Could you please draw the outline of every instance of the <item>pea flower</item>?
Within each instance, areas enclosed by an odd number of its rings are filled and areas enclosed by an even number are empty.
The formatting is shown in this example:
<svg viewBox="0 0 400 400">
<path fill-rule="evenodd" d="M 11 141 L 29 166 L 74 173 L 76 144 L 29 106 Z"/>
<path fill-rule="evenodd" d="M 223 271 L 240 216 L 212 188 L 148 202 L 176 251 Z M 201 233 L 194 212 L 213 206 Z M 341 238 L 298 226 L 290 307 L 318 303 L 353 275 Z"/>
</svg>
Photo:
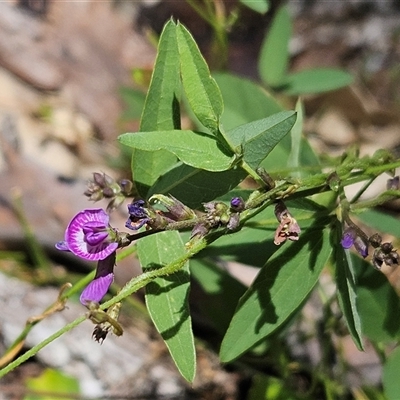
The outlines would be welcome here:
<svg viewBox="0 0 400 400">
<path fill-rule="evenodd" d="M 114 273 L 113 272 L 115 264 L 116 256 L 116 252 L 114 251 L 104 259 L 98 261 L 96 272 L 94 279 L 90 282 L 82 292 L 80 298 L 81 303 L 86 306 L 91 303 L 99 303 L 103 297 L 104 297 L 113 281 L 114 277 Z"/>
<path fill-rule="evenodd" d="M 280 224 L 276 230 L 274 240 L 274 245 L 279 245 L 283 243 L 288 239 L 292 241 L 296 241 L 299 239 L 299 235 L 301 231 L 300 227 L 297 222 L 295 218 L 291 215 L 283 201 L 279 201 L 276 205 L 274 210 L 276 217 Z"/>
<path fill-rule="evenodd" d="M 114 253 L 118 246 L 117 239 L 117 233 L 109 224 L 109 215 L 102 209 L 86 209 L 76 214 L 67 227 L 65 233 L 65 240 L 57 243 L 55 248 L 65 251 L 69 251 L 83 259 L 91 261 L 103 260 L 113 253 Z"/>
<path fill-rule="evenodd" d="M 364 237 L 359 236 L 355 230 L 355 229 L 351 228 L 347 228 L 343 233 L 341 241 L 341 244 L 344 249 L 348 249 L 354 246 L 358 253 L 365 259 L 368 255 L 368 241 L 363 238 Z"/>
</svg>

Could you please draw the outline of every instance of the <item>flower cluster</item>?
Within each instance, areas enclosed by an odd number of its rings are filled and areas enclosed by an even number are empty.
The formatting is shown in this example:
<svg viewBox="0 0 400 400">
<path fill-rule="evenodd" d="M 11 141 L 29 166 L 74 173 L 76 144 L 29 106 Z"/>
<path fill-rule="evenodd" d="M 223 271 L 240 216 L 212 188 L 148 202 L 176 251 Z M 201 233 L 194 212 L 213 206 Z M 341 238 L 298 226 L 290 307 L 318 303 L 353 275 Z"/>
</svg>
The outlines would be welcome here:
<svg viewBox="0 0 400 400">
<path fill-rule="evenodd" d="M 111 177 L 104 173 L 95 172 L 93 175 L 93 180 L 90 180 L 87 185 L 87 189 L 84 193 L 90 200 L 95 202 L 105 198 L 110 200 L 106 210 L 109 212 L 119 207 L 123 202 L 127 196 L 130 196 L 133 188 L 133 183 L 127 179 L 123 179 L 118 182 Z"/>
<path fill-rule="evenodd" d="M 372 256 L 372 265 L 379 271 L 384 263 L 388 266 L 399 265 L 400 257 L 396 250 L 394 250 L 392 243 L 388 242 L 382 243 L 382 237 L 376 233 L 368 238 L 367 236 L 361 229 L 354 225 L 353 227 L 346 228 L 343 233 L 341 241 L 341 244 L 344 249 L 348 249 L 353 246 L 360 255 L 365 259 L 368 255 L 368 248 L 370 244 L 374 248 L 374 252 Z"/>
</svg>

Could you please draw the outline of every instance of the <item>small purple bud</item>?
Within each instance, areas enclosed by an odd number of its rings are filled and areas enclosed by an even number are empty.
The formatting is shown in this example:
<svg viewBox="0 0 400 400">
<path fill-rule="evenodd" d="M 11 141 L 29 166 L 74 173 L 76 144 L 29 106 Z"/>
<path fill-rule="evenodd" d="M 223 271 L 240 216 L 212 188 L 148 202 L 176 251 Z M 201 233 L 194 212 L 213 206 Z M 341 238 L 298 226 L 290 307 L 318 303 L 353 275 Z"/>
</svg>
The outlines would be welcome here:
<svg viewBox="0 0 400 400">
<path fill-rule="evenodd" d="M 133 182 L 127 179 L 123 179 L 119 181 L 119 185 L 123 194 L 125 195 L 129 195 L 132 191 L 133 187 Z"/>
<path fill-rule="evenodd" d="M 354 246 L 358 253 L 364 258 L 366 258 L 368 255 L 368 242 L 359 236 L 357 236 L 354 240 Z"/>
<path fill-rule="evenodd" d="M 235 197 L 231 199 L 230 205 L 232 210 L 235 211 L 240 212 L 244 210 L 245 206 L 245 204 L 242 198 L 240 197 Z"/>
</svg>

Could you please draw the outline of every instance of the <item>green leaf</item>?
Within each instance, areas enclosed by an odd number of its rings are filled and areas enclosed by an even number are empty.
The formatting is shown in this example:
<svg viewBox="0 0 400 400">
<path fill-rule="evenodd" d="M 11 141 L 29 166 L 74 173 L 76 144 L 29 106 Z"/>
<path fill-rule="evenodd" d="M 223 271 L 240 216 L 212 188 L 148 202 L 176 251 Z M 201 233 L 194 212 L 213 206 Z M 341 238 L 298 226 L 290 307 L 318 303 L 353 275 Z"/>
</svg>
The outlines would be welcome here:
<svg viewBox="0 0 400 400">
<path fill-rule="evenodd" d="M 296 114 L 292 111 L 283 111 L 279 113 L 260 120 L 248 123 L 226 132 L 226 136 L 230 144 L 236 148 L 240 148 L 245 162 L 254 169 L 258 167 L 261 162 L 292 128 L 296 120 Z"/>
<path fill-rule="evenodd" d="M 240 0 L 240 4 L 241 3 L 245 5 L 251 9 L 259 13 L 264 14 L 268 11 L 270 7 L 270 3 L 269 0 Z"/>
<path fill-rule="evenodd" d="M 126 106 L 126 108 L 123 112 L 121 117 L 123 121 L 130 120 L 138 119 L 141 117 L 144 106 L 146 95 L 141 91 L 137 90 L 127 87 L 123 87 L 119 89 L 119 93 L 123 100 Z"/>
<path fill-rule="evenodd" d="M 180 129 L 180 114 L 179 110 L 180 88 L 179 62 L 178 49 L 176 35 L 176 24 L 172 21 L 168 21 L 165 26 L 160 37 L 157 56 L 141 119 L 140 131 L 152 131 L 176 129 Z M 139 149 L 135 149 L 132 155 L 132 163 L 131 163 L 133 175 L 139 193 L 142 197 L 146 197 L 147 189 L 167 170 L 177 162 L 176 157 L 168 151 L 163 150 L 153 153 Z"/>
<path fill-rule="evenodd" d="M 262 45 L 261 50 L 258 67 L 262 81 L 269 86 L 274 87 L 279 87 L 286 83 L 286 78 L 289 59 L 289 48 L 288 50 L 289 41 L 292 31 L 292 26 L 289 13 L 286 7 L 281 7 L 276 13 L 266 37 Z"/>
<path fill-rule="evenodd" d="M 284 110 L 271 95 L 264 89 L 250 80 L 227 73 L 218 73 L 213 75 L 220 88 L 223 97 L 224 109 L 221 119 L 222 124 L 226 130 L 232 129 L 244 124 L 267 117 Z"/>
<path fill-rule="evenodd" d="M 188 303 L 190 285 L 189 266 L 187 262 L 181 270 L 169 276 L 156 279 L 146 286 L 146 304 L 152 319 L 158 331 L 163 338 L 178 369 L 184 378 L 190 382 L 194 379 L 196 367 L 196 357 Z M 185 248 L 182 239 L 177 231 L 170 231 L 143 238 L 137 242 L 137 250 L 139 259 L 144 270 L 157 268 L 172 262 L 185 254 Z"/>
<path fill-rule="evenodd" d="M 365 224 L 383 233 L 395 236 L 395 237 L 400 238 L 400 220 L 396 217 L 387 213 L 382 212 L 374 209 L 368 209 L 357 215 L 357 218 L 361 220 Z"/>
<path fill-rule="evenodd" d="M 178 23 L 177 28 L 177 36 L 182 84 L 191 108 L 200 122 L 212 132 L 217 135 L 219 131 L 219 122 L 223 109 L 223 105 L 221 93 L 215 80 L 211 77 L 209 69 L 195 41 L 188 30 L 182 24 Z"/>
<path fill-rule="evenodd" d="M 175 155 L 165 150 L 152 151 L 148 151 L 137 149 L 132 149 L 131 154 L 132 154 L 131 165 L 133 175 L 136 187 L 140 196 L 147 199 L 150 196 L 149 189 L 157 180 L 161 176 L 178 162 L 178 161 Z"/>
<path fill-rule="evenodd" d="M 72 400 L 77 398 L 80 393 L 79 384 L 77 380 L 53 369 L 45 369 L 40 376 L 33 378 L 28 378 L 26 381 L 26 388 L 33 392 L 44 393 L 42 394 L 29 394 L 24 397 L 24 400 L 48 400 L 53 397 L 60 398 L 67 400 Z M 45 393 L 52 393 L 54 396 L 45 395 Z M 71 394 L 71 397 L 67 396 Z"/>
<path fill-rule="evenodd" d="M 310 69 L 295 73 L 288 74 L 283 91 L 289 95 L 295 95 L 325 92 L 338 89 L 347 86 L 353 82 L 353 76 L 346 72 L 338 69 L 328 68 L 316 68 L 314 69 Z"/>
<path fill-rule="evenodd" d="M 383 384 L 384 392 L 388 400 L 398 400 L 400 391 L 400 378 L 399 380 L 400 372 L 400 347 L 397 347 L 388 357 L 385 364 L 383 368 Z"/>
<path fill-rule="evenodd" d="M 356 279 L 353 265 L 349 250 L 345 250 L 340 244 L 340 241 L 342 234 L 339 228 L 333 233 L 336 234 L 335 247 L 335 254 L 334 261 L 336 268 L 336 273 L 337 293 L 339 304 L 351 336 L 358 349 L 363 351 L 362 330 L 361 321 L 358 310 L 358 304 L 356 290 Z"/>
<path fill-rule="evenodd" d="M 357 256 L 352 254 L 352 262 L 356 273 L 357 289 L 358 311 L 360 316 L 363 334 L 373 341 L 383 343 L 388 343 L 400 339 L 400 299 L 391 285 L 385 275 L 371 267 L 371 264 Z"/>
<path fill-rule="evenodd" d="M 206 295 L 198 305 L 204 315 L 209 318 L 218 332 L 222 335 L 224 334 L 234 313 L 239 298 L 243 295 L 246 290 L 246 286 L 235 279 L 224 269 L 207 260 L 201 259 L 191 259 L 190 266 L 191 276 L 199 283 Z"/>
<path fill-rule="evenodd" d="M 253 377 L 252 386 L 251 386 L 247 400 L 293 400 L 308 399 L 304 395 L 300 397 L 295 396 L 290 390 L 287 383 L 283 380 L 270 376 L 258 374 Z"/>
<path fill-rule="evenodd" d="M 219 144 L 213 136 L 188 130 L 171 130 L 169 131 L 158 131 L 148 132 L 126 133 L 118 137 L 119 141 L 123 144 L 137 149 L 149 151 L 166 150 L 174 154 L 183 162 L 194 167 L 214 172 L 227 170 L 232 167 L 235 157 L 231 154 L 227 154 L 226 149 Z"/>
<path fill-rule="evenodd" d="M 246 174 L 242 169 L 238 168 L 220 172 L 211 172 L 192 167 L 185 164 L 179 163 L 161 177 L 152 187 L 149 191 L 149 196 L 157 193 L 170 194 L 177 198 L 191 208 L 199 208 L 205 202 L 213 200 L 217 197 L 227 193 L 235 187 L 245 178 Z"/>
<path fill-rule="evenodd" d="M 331 245 L 329 241 L 329 232 L 311 228 L 302 233 L 298 242 L 284 245 L 276 252 L 260 271 L 257 277 L 252 285 L 240 300 L 235 314 L 221 345 L 220 356 L 222 362 L 229 362 L 241 355 L 273 332 L 291 316 L 306 298 L 316 283 L 321 272 L 331 253 Z"/>
</svg>

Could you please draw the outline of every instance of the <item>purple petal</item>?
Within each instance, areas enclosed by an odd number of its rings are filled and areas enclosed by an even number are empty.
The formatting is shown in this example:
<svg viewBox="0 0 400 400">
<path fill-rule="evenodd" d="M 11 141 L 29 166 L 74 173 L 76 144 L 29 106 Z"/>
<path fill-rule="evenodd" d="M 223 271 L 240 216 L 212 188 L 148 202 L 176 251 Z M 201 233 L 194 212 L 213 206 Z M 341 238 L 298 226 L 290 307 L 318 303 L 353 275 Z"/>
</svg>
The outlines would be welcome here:
<svg viewBox="0 0 400 400">
<path fill-rule="evenodd" d="M 145 218 L 148 216 L 144 208 L 145 202 L 144 200 L 138 200 L 128 205 L 128 209 L 129 213 L 132 217 L 139 218 Z"/>
<path fill-rule="evenodd" d="M 99 303 L 107 292 L 110 286 L 113 281 L 114 274 L 112 272 L 104 276 L 101 276 L 95 279 L 91 282 L 88 285 L 83 291 L 80 297 L 80 301 L 83 305 L 87 305 L 88 302 L 95 302 Z"/>
<path fill-rule="evenodd" d="M 61 251 L 70 251 L 68 244 L 66 241 L 60 241 L 55 244 L 56 249 L 60 250 Z"/>
<path fill-rule="evenodd" d="M 341 241 L 341 244 L 344 249 L 349 249 L 354 244 L 355 236 L 354 232 L 351 230 L 346 230 L 343 234 Z"/>
<path fill-rule="evenodd" d="M 98 260 L 102 260 L 115 251 L 118 246 L 116 242 L 111 242 L 106 241 L 107 236 L 103 235 L 107 232 L 102 232 L 102 235 L 95 235 L 87 240 L 87 234 L 93 226 L 97 229 L 107 229 L 109 220 L 108 214 L 103 209 L 88 209 L 80 212 L 73 218 L 67 228 L 65 235 L 65 240 L 68 244 L 69 250 L 76 255 L 84 259 L 93 261 Z"/>
<path fill-rule="evenodd" d="M 364 258 L 366 258 L 368 255 L 368 243 L 364 241 L 361 237 L 356 237 L 354 241 L 354 246 L 359 254 Z"/>
</svg>

